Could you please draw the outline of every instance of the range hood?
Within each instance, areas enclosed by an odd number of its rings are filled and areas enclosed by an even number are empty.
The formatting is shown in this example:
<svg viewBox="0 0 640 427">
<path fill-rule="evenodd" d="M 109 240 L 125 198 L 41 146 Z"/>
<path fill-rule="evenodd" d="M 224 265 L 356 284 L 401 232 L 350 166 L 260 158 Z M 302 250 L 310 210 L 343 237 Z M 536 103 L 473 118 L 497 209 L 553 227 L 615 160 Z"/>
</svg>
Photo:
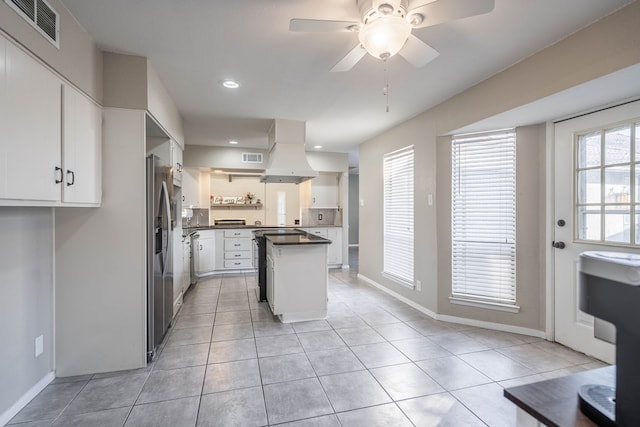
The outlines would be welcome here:
<svg viewBox="0 0 640 427">
<path fill-rule="evenodd" d="M 318 176 L 318 172 L 312 169 L 307 160 L 305 149 L 305 122 L 278 119 L 274 121 L 269 133 L 269 162 L 264 174 L 261 178 L 261 182 L 270 183 L 300 183 Z"/>
</svg>

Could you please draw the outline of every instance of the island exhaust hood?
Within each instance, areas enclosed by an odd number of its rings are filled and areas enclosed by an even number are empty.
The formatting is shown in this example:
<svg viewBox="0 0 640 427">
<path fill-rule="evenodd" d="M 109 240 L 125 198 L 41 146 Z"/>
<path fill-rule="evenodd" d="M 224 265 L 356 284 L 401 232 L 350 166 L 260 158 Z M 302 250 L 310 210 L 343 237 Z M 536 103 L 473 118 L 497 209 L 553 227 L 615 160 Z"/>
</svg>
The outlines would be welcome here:
<svg viewBox="0 0 640 427">
<path fill-rule="evenodd" d="M 261 182 L 270 183 L 300 183 L 318 176 L 318 172 L 312 169 L 307 160 L 305 149 L 305 122 L 288 120 L 276 119 L 273 124 L 269 132 L 269 162 L 264 174 L 261 178 Z"/>
</svg>

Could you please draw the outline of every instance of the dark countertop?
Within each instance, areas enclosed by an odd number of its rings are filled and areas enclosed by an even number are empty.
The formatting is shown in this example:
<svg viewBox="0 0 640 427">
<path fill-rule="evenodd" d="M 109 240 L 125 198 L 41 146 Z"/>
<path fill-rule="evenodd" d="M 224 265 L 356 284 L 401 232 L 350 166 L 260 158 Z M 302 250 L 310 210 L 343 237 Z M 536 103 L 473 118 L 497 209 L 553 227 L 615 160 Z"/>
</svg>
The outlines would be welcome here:
<svg viewBox="0 0 640 427">
<path fill-rule="evenodd" d="M 208 230 L 240 229 L 281 229 L 304 228 L 327 228 L 342 227 L 342 225 L 315 225 L 311 226 L 307 225 L 282 226 L 270 225 L 263 225 L 259 226 L 251 225 L 209 225 L 203 226 L 182 227 L 182 235 L 187 236 L 192 233 L 197 231 Z"/>
<path fill-rule="evenodd" d="M 615 366 L 607 366 L 562 377 L 505 389 L 504 396 L 530 415 L 542 423 L 549 426 L 596 426 L 596 424 L 580 411 L 578 400 L 578 390 L 580 386 L 588 384 L 600 384 L 610 386 L 615 386 Z"/>
<path fill-rule="evenodd" d="M 268 234 L 264 237 L 274 245 L 295 245 L 318 244 L 332 244 L 331 240 L 327 239 L 314 235 L 306 233 L 305 234 L 295 235 L 272 235 Z"/>
</svg>

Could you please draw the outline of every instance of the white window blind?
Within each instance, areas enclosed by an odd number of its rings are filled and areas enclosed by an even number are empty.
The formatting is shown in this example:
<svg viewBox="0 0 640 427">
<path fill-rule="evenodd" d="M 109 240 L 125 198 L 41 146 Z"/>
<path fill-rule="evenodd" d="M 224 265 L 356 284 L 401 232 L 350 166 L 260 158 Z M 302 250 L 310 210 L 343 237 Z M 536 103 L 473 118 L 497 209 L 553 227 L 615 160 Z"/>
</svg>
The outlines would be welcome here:
<svg viewBox="0 0 640 427">
<path fill-rule="evenodd" d="M 403 285 L 413 288 L 414 283 L 414 146 L 410 146 L 387 154 L 383 158 L 384 192 L 384 203 L 383 212 L 384 218 L 383 259 L 383 275 Z"/>
<path fill-rule="evenodd" d="M 452 296 L 502 304 L 516 304 L 516 282 L 515 278 L 516 256 L 516 162 L 515 130 L 509 129 L 484 133 L 459 135 L 453 136 L 452 147 Z"/>
</svg>

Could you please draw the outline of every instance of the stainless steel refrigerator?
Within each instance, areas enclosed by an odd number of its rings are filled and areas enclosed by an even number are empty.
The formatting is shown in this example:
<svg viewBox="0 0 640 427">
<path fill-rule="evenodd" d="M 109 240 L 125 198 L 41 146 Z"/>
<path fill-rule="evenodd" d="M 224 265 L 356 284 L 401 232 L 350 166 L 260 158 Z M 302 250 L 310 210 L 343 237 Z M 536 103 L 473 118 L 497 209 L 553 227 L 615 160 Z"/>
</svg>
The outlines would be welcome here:
<svg viewBox="0 0 640 427">
<path fill-rule="evenodd" d="M 152 361 L 158 346 L 162 341 L 168 329 L 173 316 L 173 277 L 172 246 L 172 223 L 171 218 L 173 179 L 170 165 L 155 155 L 149 155 L 147 159 L 147 219 L 147 360 Z"/>
</svg>

